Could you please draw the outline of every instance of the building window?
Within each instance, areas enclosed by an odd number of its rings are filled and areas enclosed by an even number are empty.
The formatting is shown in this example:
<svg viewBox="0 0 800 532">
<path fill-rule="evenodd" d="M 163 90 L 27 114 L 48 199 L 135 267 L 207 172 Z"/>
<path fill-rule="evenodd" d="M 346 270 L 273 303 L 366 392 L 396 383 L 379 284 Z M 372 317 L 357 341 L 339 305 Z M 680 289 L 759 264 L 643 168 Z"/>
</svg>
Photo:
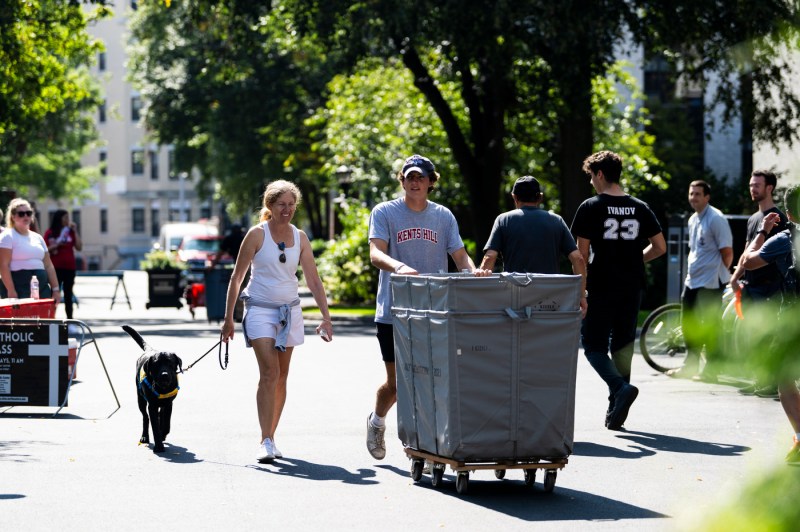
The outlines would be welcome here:
<svg viewBox="0 0 800 532">
<path fill-rule="evenodd" d="M 211 206 L 209 205 L 202 205 L 200 208 L 200 218 L 204 218 L 207 219 L 211 218 Z"/>
<path fill-rule="evenodd" d="M 132 96 L 131 99 L 131 119 L 133 122 L 137 122 L 140 120 L 142 103 L 140 96 Z"/>
<path fill-rule="evenodd" d="M 104 52 L 99 52 L 98 55 L 98 70 L 101 71 L 105 71 L 106 69 L 106 53 Z"/>
<path fill-rule="evenodd" d="M 151 180 L 159 180 L 159 174 L 158 151 L 149 151 L 150 174 Z"/>
<path fill-rule="evenodd" d="M 100 123 L 105 123 L 106 121 L 106 100 L 103 100 L 101 104 L 98 106 L 98 110 L 99 116 L 98 118 Z"/>
<path fill-rule="evenodd" d="M 131 151 L 131 171 L 133 175 L 142 175 L 144 172 L 144 167 L 145 155 L 143 149 L 135 149 Z"/>
<path fill-rule="evenodd" d="M 178 173 L 175 167 L 175 150 L 168 150 L 168 179 L 174 181 L 178 180 Z"/>
<path fill-rule="evenodd" d="M 160 209 L 156 208 L 151 208 L 151 236 L 157 239 L 160 235 L 160 224 L 159 219 L 160 213 Z"/>
<path fill-rule="evenodd" d="M 100 211 L 100 221 L 99 225 L 101 234 L 106 234 L 108 231 L 108 213 L 106 208 L 102 208 Z"/>
<path fill-rule="evenodd" d="M 145 233 L 145 209 L 141 207 L 133 207 L 132 210 L 132 233 Z"/>
<path fill-rule="evenodd" d="M 99 155 L 99 163 L 100 171 L 101 175 L 106 176 L 107 174 L 107 152 L 105 151 L 100 151 L 98 155 Z"/>
</svg>

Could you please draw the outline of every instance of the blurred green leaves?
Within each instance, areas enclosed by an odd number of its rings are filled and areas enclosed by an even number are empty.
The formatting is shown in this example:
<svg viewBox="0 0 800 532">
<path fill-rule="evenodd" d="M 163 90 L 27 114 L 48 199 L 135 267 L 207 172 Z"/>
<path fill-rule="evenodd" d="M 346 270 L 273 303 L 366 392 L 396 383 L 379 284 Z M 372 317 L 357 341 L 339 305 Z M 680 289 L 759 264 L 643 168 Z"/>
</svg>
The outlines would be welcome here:
<svg viewBox="0 0 800 532">
<path fill-rule="evenodd" d="M 340 217 L 343 227 L 341 234 L 334 240 L 329 242 L 327 248 L 319 258 L 318 267 L 320 275 L 324 282 L 327 294 L 334 302 L 353 303 L 359 304 L 374 302 L 377 291 L 378 270 L 371 265 L 369 250 L 368 233 L 369 209 L 351 201 L 345 201 L 340 204 L 342 212 Z"/>
<path fill-rule="evenodd" d="M 91 181 L 99 179 L 99 168 L 81 168 L 80 157 L 97 142 L 97 134 L 93 121 L 97 106 L 101 101 L 98 86 L 88 71 L 102 45 L 87 34 L 86 27 L 94 19 L 105 16 L 108 12 L 104 6 L 85 11 L 78 4 L 54 0 L 10 0 L 0 4 L 0 186 L 14 188 L 21 194 L 28 194 L 29 186 L 36 186 L 40 193 L 56 198 L 66 196 L 79 197 L 87 191 Z"/>
</svg>

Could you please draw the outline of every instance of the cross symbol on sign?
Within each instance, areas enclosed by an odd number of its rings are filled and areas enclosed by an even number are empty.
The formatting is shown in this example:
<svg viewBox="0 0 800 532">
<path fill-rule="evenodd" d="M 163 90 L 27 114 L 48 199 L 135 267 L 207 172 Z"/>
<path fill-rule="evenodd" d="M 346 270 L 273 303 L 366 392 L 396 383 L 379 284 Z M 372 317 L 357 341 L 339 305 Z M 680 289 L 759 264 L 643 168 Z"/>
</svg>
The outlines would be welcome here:
<svg viewBox="0 0 800 532">
<path fill-rule="evenodd" d="M 59 337 L 59 325 L 55 324 L 49 324 L 49 344 L 45 345 L 41 344 L 29 344 L 28 351 L 29 356 L 46 356 L 50 358 L 49 373 L 49 406 L 58 406 L 58 392 L 59 374 L 58 370 L 59 362 L 59 358 L 69 356 L 68 344 L 62 344 L 58 343 Z"/>
</svg>

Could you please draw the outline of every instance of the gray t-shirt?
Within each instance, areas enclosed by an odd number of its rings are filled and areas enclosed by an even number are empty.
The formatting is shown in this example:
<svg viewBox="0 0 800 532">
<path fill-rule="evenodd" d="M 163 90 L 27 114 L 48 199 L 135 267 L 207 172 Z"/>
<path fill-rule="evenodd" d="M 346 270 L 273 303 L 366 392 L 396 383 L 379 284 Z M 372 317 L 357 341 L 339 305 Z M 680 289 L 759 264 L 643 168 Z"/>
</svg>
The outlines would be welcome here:
<svg viewBox="0 0 800 532">
<path fill-rule="evenodd" d="M 719 289 L 721 284 L 726 284 L 730 281 L 731 275 L 722 260 L 720 249 L 732 246 L 732 235 L 729 224 L 720 211 L 708 204 L 702 213 L 693 213 L 688 222 L 689 242 L 689 251 L 687 273 L 684 285 L 691 289 L 705 288 L 712 289 Z"/>
<path fill-rule="evenodd" d="M 527 206 L 501 214 L 495 221 L 488 241 L 484 249 L 497 251 L 502 257 L 505 272 L 560 274 L 559 257 L 568 255 L 577 249 L 576 243 L 563 219 L 559 216 L 534 206 Z"/>
<path fill-rule="evenodd" d="M 378 204 L 371 212 L 369 224 L 369 239 L 381 239 L 388 243 L 388 255 L 417 270 L 420 274 L 446 272 L 448 267 L 447 256 L 464 247 L 458 231 L 456 219 L 449 209 L 430 201 L 422 212 L 418 212 L 408 209 L 404 197 Z M 380 270 L 376 304 L 375 322 L 392 324 L 391 308 L 392 302 L 390 279 L 391 272 Z"/>
</svg>

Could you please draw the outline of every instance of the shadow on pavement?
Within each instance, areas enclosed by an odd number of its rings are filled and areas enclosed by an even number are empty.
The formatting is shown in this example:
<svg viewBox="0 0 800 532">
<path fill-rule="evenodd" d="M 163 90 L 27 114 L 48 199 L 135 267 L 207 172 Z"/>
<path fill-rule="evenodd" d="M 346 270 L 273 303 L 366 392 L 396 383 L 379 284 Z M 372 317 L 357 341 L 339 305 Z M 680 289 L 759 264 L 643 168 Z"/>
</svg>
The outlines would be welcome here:
<svg viewBox="0 0 800 532">
<path fill-rule="evenodd" d="M 467 503 L 472 503 L 511 516 L 528 521 L 612 521 L 630 519 L 642 519 L 665 518 L 670 516 L 594 494 L 556 486 L 552 493 L 544 493 L 542 485 L 543 472 L 537 471 L 536 484 L 532 487 L 525 486 L 521 471 L 508 470 L 508 478 L 501 480 L 490 480 L 478 479 L 471 474 L 467 494 L 459 495 L 456 490 L 455 475 L 445 474 L 441 488 L 434 488 L 431 484 L 430 477 L 426 474 L 415 486 L 420 489 L 426 489 L 446 495 L 456 497 Z M 408 478 L 409 472 L 393 466 L 376 466 Z M 519 480 L 514 479 L 511 475 L 517 475 Z"/>
<path fill-rule="evenodd" d="M 637 446 L 633 446 L 623 449 L 590 442 L 575 442 L 574 447 L 573 455 L 592 457 L 606 457 L 626 459 L 635 459 L 647 457 L 655 455 L 655 451 Z"/>
<path fill-rule="evenodd" d="M 573 455 L 596 457 L 607 457 L 629 459 L 641 458 L 651 456 L 661 451 L 668 452 L 697 454 L 719 456 L 739 456 L 751 448 L 739 445 L 700 441 L 680 437 L 636 431 L 625 431 L 615 436 L 637 444 L 624 449 L 588 442 L 575 442 Z"/>
<path fill-rule="evenodd" d="M 625 433 L 616 436 L 659 451 L 666 451 L 680 453 L 688 453 L 719 456 L 738 456 L 752 448 L 744 446 L 731 444 L 699 441 L 685 438 L 659 434 L 635 431 L 628 431 Z"/>
<path fill-rule="evenodd" d="M 370 480 L 376 476 L 374 470 L 361 468 L 355 474 L 341 467 L 323 464 L 317 464 L 297 459 L 283 458 L 267 464 L 259 465 L 247 465 L 246 467 L 273 474 L 286 475 L 309 480 L 338 481 L 346 484 L 365 485 L 379 484 L 377 480 Z"/>
<path fill-rule="evenodd" d="M 178 446 L 165 441 L 165 446 L 166 450 L 164 454 L 159 454 L 159 456 L 169 462 L 186 464 L 203 462 L 203 460 L 197 459 L 195 453 L 189 451 L 184 447 Z"/>
</svg>

